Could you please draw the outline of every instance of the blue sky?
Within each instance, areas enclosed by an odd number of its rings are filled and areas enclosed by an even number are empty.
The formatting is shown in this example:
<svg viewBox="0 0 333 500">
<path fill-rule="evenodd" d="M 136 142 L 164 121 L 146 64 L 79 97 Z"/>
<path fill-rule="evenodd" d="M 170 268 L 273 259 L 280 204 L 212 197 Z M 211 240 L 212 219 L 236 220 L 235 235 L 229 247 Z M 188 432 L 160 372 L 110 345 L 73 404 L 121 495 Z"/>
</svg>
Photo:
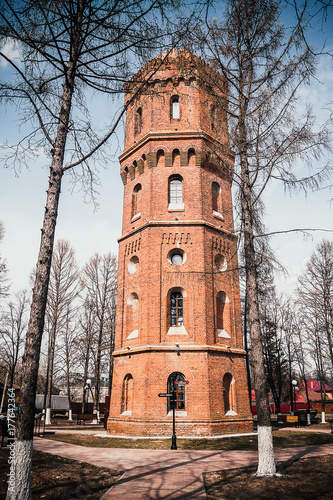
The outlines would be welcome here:
<svg viewBox="0 0 333 500">
<path fill-rule="evenodd" d="M 43 156 L 31 164 L 30 170 L 23 169 L 17 176 L 13 170 L 4 169 L 0 163 L 0 216 L 5 228 L 5 236 L 0 248 L 1 255 L 6 258 L 13 291 L 29 287 L 29 276 L 37 260 L 46 195 L 49 161 Z M 111 144 L 111 149 L 114 156 L 110 161 L 107 170 L 100 169 L 101 186 L 96 189 L 101 193 L 98 198 L 99 206 L 95 211 L 93 204 L 85 203 L 83 194 L 77 190 L 73 192 L 69 177 L 65 174 L 60 203 L 56 234 L 56 239 L 62 238 L 69 240 L 76 252 L 78 263 L 82 266 L 95 252 L 104 253 L 110 251 L 117 254 L 117 239 L 121 234 L 123 185 L 120 178 L 117 157 L 122 151 L 122 142 L 123 136 L 121 128 Z M 333 206 L 329 200 L 333 198 L 333 192 L 325 191 L 310 194 L 306 197 L 302 194 L 294 194 L 291 198 L 279 185 L 272 185 L 265 195 L 267 215 L 266 224 L 270 232 L 294 228 L 316 228 L 333 229 Z M 277 281 L 279 289 L 291 293 L 297 280 L 316 245 L 324 237 L 333 240 L 333 233 L 315 232 L 312 238 L 304 239 L 302 235 L 294 233 L 272 237 L 272 245 L 278 257 L 290 274 L 287 278 L 279 277 Z M 318 79 L 302 90 L 301 104 L 313 103 L 319 120 L 329 118 L 328 103 L 333 101 L 333 62 L 328 56 L 321 56 L 318 68 Z M 0 118 L 0 144 L 5 138 L 12 143 L 21 133 L 18 127 L 17 117 L 13 109 L 2 108 Z M 96 122 L 101 124 L 109 121 L 111 115 L 119 108 L 120 102 L 101 100 L 100 105 L 94 110 Z M 328 39 L 328 48 L 333 48 L 333 32 L 331 19 L 325 26 L 325 34 L 317 32 L 316 41 Z M 314 169 L 320 169 L 325 159 L 313 165 Z M 0 77 L 6 68 L 0 65 Z"/>
</svg>

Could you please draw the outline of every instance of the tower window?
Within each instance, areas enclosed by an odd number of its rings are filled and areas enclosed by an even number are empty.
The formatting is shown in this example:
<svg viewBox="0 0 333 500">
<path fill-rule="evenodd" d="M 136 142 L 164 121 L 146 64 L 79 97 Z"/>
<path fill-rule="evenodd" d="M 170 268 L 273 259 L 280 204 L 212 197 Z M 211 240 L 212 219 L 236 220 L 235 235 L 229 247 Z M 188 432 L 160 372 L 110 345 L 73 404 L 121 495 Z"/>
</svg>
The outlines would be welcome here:
<svg viewBox="0 0 333 500">
<path fill-rule="evenodd" d="M 173 206 L 177 205 L 180 206 L 183 204 L 182 183 L 182 178 L 179 176 L 175 177 L 172 177 L 169 181 L 169 204 Z"/>
<path fill-rule="evenodd" d="M 217 182 L 213 182 L 212 185 L 212 210 L 215 212 L 220 212 L 220 192 L 221 190 L 219 185 Z"/>
<path fill-rule="evenodd" d="M 184 322 L 183 313 L 183 297 L 181 292 L 173 292 L 170 297 L 170 322 L 171 326 L 182 326 Z"/>
<path fill-rule="evenodd" d="M 210 117 L 212 131 L 215 128 L 216 108 L 213 104 L 210 109 Z"/>
<path fill-rule="evenodd" d="M 219 291 L 216 297 L 216 324 L 218 337 L 230 338 L 229 331 L 230 333 L 230 303 L 228 297 L 224 291 Z"/>
<path fill-rule="evenodd" d="M 126 332 L 129 334 L 126 339 L 133 339 L 138 337 L 139 329 L 139 298 L 136 292 L 132 292 L 129 296 L 127 300 L 126 309 Z"/>
<path fill-rule="evenodd" d="M 139 268 L 139 260 L 138 256 L 134 255 L 130 260 L 128 264 L 128 270 L 130 274 L 134 274 Z"/>
<path fill-rule="evenodd" d="M 179 98 L 179 96 L 172 96 L 171 101 L 171 115 L 172 119 L 179 119 L 180 117 Z"/>
<path fill-rule="evenodd" d="M 141 184 L 137 184 L 134 188 L 133 190 L 132 197 L 132 218 L 140 214 L 141 212 L 141 198 L 142 188 Z"/>
<path fill-rule="evenodd" d="M 186 256 L 185 251 L 177 247 L 175 248 L 174 248 L 168 252 L 167 259 L 169 263 L 175 266 L 179 266 L 183 264 L 186 260 Z"/>
<path fill-rule="evenodd" d="M 142 108 L 140 107 L 136 110 L 135 114 L 134 123 L 134 133 L 135 135 L 141 132 L 142 126 Z"/>
<path fill-rule="evenodd" d="M 186 380 L 183 374 L 178 372 L 174 372 L 168 377 L 168 381 L 167 386 L 168 393 L 175 391 L 176 393 L 176 397 L 174 401 L 168 398 L 169 405 L 168 410 L 175 408 L 175 410 L 185 410 L 185 384 L 177 384 L 174 382 L 181 382 Z"/>
<path fill-rule="evenodd" d="M 224 409 L 224 413 L 227 414 L 232 415 L 236 415 L 236 411 L 235 413 L 234 408 L 233 379 L 231 373 L 226 373 L 223 378 L 223 391 Z"/>
<path fill-rule="evenodd" d="M 223 272 L 227 270 L 227 261 L 224 255 L 223 255 L 219 253 L 215 256 L 214 262 L 215 260 L 215 265 L 217 269 L 219 272 Z"/>
<path fill-rule="evenodd" d="M 133 378 L 131 374 L 127 374 L 124 379 L 123 384 L 122 392 L 121 409 L 121 413 L 129 414 L 130 415 L 131 414 L 133 395 Z"/>
</svg>

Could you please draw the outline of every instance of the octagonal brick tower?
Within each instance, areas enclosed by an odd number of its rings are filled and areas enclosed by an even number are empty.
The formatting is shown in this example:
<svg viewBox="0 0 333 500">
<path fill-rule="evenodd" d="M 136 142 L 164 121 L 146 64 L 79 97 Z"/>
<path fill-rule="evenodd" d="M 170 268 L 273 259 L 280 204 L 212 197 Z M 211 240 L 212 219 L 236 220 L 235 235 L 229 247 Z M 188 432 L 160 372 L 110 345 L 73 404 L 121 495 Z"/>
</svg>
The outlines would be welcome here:
<svg viewBox="0 0 333 500">
<path fill-rule="evenodd" d="M 157 396 L 173 389 L 175 380 L 188 380 L 184 390 L 180 390 L 176 404 L 177 435 L 214 435 L 252 430 L 242 336 L 238 269 L 237 264 L 237 239 L 234 233 L 231 191 L 234 158 L 229 146 L 226 112 L 218 104 L 228 96 L 220 94 L 217 100 L 200 77 L 200 67 L 221 81 L 222 77 L 198 58 L 185 51 L 172 52 L 164 62 L 159 58 L 152 60 L 127 84 L 125 102 L 129 101 L 136 91 L 137 95 L 128 107 L 126 118 L 125 150 L 120 157 L 124 194 L 122 235 L 119 240 L 119 258 L 116 337 L 114 356 L 114 372 L 108 432 L 115 435 L 149 436 L 168 435 L 172 434 L 172 413 L 169 399 Z M 143 89 L 138 91 L 147 77 L 150 81 Z"/>
</svg>

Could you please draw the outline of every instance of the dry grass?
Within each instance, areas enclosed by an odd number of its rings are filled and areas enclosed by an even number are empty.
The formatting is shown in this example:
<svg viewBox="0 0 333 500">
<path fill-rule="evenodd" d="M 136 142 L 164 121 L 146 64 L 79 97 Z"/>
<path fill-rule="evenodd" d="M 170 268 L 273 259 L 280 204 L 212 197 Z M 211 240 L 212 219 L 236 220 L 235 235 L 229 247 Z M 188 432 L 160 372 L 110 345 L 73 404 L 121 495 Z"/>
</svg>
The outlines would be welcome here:
<svg viewBox="0 0 333 500">
<path fill-rule="evenodd" d="M 279 464 L 282 475 L 281 477 L 258 478 L 254 476 L 256 469 L 255 467 L 244 467 L 244 468 L 213 472 L 204 474 L 204 478 L 207 500 L 251 500 L 255 499 L 268 500 L 331 500 L 333 497 L 332 491 L 333 479 L 333 455 L 328 455 L 312 458 L 307 458 L 289 463 L 287 462 Z"/>
<path fill-rule="evenodd" d="M 120 476 L 121 472 L 106 468 L 98 467 L 85 463 L 37 451 L 34 451 L 32 465 L 32 490 L 34 500 L 62 500 L 73 499 L 98 500 L 107 492 Z M 9 448 L 0 448 L 0 469 L 3 473 L 0 476 L 0 499 L 5 499 L 7 488 L 7 477 L 6 475 L 9 471 L 8 456 L 9 458 Z"/>
<path fill-rule="evenodd" d="M 109 448 L 153 449 L 170 449 L 171 439 L 127 439 L 108 437 L 99 437 L 91 435 L 69 434 L 58 434 L 44 434 L 45 438 L 64 442 L 88 447 Z M 257 450 L 257 435 L 254 434 L 250 436 L 244 436 L 214 439 L 191 439 L 177 438 L 177 445 L 178 449 L 189 450 L 193 449 L 198 450 Z M 274 445 L 275 449 L 279 449 L 296 446 L 306 446 L 318 444 L 326 444 L 333 443 L 333 435 L 319 432 L 311 432 L 300 430 L 296 431 L 290 430 L 280 430 L 273 433 Z"/>
</svg>

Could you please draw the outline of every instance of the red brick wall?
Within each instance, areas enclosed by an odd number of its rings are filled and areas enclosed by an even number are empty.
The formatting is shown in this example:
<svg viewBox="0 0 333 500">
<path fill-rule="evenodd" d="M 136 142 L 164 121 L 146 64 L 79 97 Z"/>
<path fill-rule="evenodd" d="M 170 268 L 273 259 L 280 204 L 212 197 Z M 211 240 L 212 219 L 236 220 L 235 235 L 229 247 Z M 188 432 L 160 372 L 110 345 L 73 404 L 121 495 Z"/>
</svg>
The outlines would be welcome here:
<svg viewBox="0 0 333 500">
<path fill-rule="evenodd" d="M 205 435 L 250 430 L 251 426 L 242 337 L 236 237 L 233 233 L 231 186 L 233 154 L 229 149 L 225 111 L 216 107 L 214 128 L 211 124 L 211 106 L 217 103 L 200 79 L 191 59 L 186 56 L 173 54 L 166 66 L 155 73 L 147 90 L 139 95 L 127 110 L 125 152 L 120 156 L 121 174 L 124 184 L 123 228 L 119 244 L 118 298 L 114 379 L 108 429 L 111 434 L 149 435 L 170 433 L 171 416 L 166 413 L 166 398 L 158 398 L 158 393 L 165 392 L 169 374 L 180 371 L 189 381 L 186 391 L 186 412 L 179 416 L 182 422 L 179 432 L 185 434 Z M 170 329 L 170 294 L 173 289 L 182 293 L 184 309 L 184 328 Z M 169 206 L 169 178 L 174 175 L 181 176 L 184 206 L 176 210 Z M 133 375 L 133 399 L 130 413 L 121 414 L 124 378 L 128 374 Z M 220 290 L 226 293 L 224 324 L 228 337 L 217 330 L 216 297 Z M 223 399 L 223 378 L 226 373 L 232 374 L 232 414 L 225 415 Z M 220 185 L 219 212 L 214 212 L 212 206 L 212 182 L 216 182 Z M 180 118 L 176 120 L 170 117 L 170 103 L 173 95 L 179 96 Z M 182 265 L 176 266 L 169 261 L 170 251 L 177 249 L 184 252 Z M 141 187 L 138 214 L 132 212 L 133 194 L 140 182 Z M 130 305 L 131 297 L 138 295 L 139 301 L 135 319 Z M 139 74 L 139 79 L 155 68 L 156 60 L 149 63 Z M 134 116 L 141 107 L 142 124 L 140 132 Z M 130 98 L 135 82 L 130 85 L 126 100 Z M 181 152 L 172 161 L 175 148 Z M 133 256 L 140 261 L 133 266 Z M 217 256 L 226 266 L 216 262 Z M 164 154 L 158 158 L 157 154 L 161 149 Z"/>
</svg>

